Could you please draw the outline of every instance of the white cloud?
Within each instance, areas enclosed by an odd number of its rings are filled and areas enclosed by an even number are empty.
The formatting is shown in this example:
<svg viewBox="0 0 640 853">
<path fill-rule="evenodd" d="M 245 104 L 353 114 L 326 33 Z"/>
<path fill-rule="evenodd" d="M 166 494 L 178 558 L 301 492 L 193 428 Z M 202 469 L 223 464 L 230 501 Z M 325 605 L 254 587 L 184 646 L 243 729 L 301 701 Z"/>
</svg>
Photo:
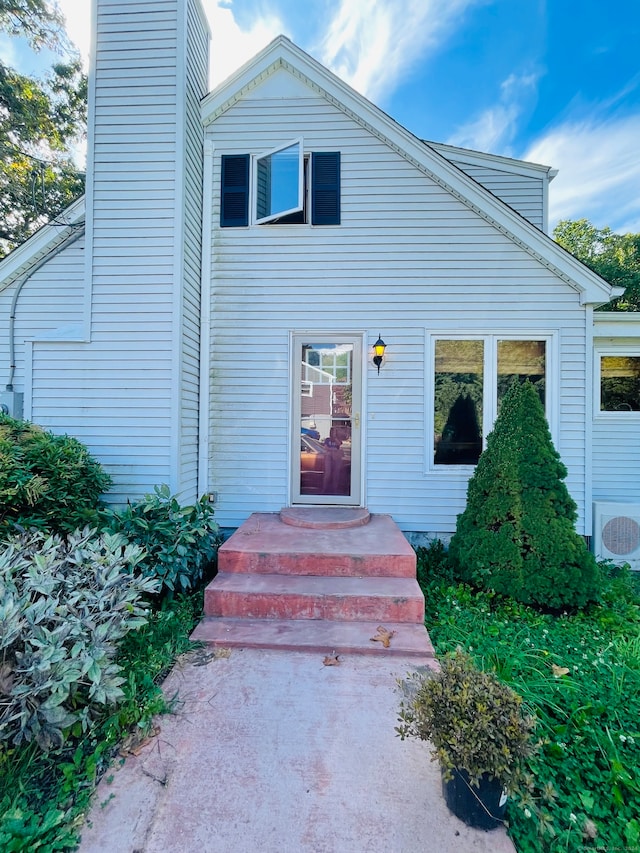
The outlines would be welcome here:
<svg viewBox="0 0 640 853">
<path fill-rule="evenodd" d="M 640 136 L 640 113 L 624 117 L 599 120 L 569 121 L 552 128 L 531 145 L 524 155 L 524 159 L 552 166 L 560 171 L 550 186 L 550 224 L 552 229 L 559 219 L 589 218 L 598 227 L 609 225 L 615 231 L 640 233 L 640 158 L 638 154 L 638 140 Z"/>
<path fill-rule="evenodd" d="M 487 0 L 448 0 L 444 3 L 439 0 L 340 0 L 338 10 L 328 24 L 326 32 L 318 46 L 312 49 L 319 59 L 339 76 L 371 100 L 379 101 L 395 89 L 402 78 L 412 71 L 418 61 L 424 62 L 439 46 L 460 21 L 461 17 L 467 9 Z"/>
<path fill-rule="evenodd" d="M 80 52 L 85 68 L 87 68 L 90 48 L 91 36 L 91 3 L 86 0 L 82 2 L 75 0 L 58 0 L 58 4 L 65 18 L 65 29 L 70 39 Z"/>
<path fill-rule="evenodd" d="M 499 102 L 486 110 L 477 118 L 457 129 L 448 141 L 451 144 L 494 153 L 509 154 L 508 147 L 515 133 L 517 122 L 529 98 L 535 94 L 539 75 L 532 73 L 526 73 L 521 75 L 511 74 L 502 84 Z"/>
<path fill-rule="evenodd" d="M 254 14 L 250 29 L 242 29 L 235 19 L 231 0 L 204 0 L 203 4 L 212 32 L 210 73 L 211 77 L 211 85 L 215 86 L 252 57 L 263 48 L 279 34 L 287 34 L 287 27 L 278 16 L 270 12 Z"/>
<path fill-rule="evenodd" d="M 18 52 L 16 49 L 16 41 L 4 33 L 0 33 L 0 55 L 4 64 L 15 68 L 18 64 Z"/>
</svg>

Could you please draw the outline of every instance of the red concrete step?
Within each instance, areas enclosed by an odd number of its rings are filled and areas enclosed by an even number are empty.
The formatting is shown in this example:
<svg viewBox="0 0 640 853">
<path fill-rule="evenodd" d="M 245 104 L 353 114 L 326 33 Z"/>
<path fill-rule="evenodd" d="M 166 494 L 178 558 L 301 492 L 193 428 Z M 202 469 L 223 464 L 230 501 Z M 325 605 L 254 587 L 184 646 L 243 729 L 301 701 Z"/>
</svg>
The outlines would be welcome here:
<svg viewBox="0 0 640 853">
<path fill-rule="evenodd" d="M 211 617 L 318 620 L 334 620 L 408 622 L 422 625 L 424 620 L 424 597 L 416 580 L 411 578 L 383 577 L 370 578 L 352 577 L 331 577 L 230 573 L 219 572 L 205 591 L 205 615 Z"/>
<path fill-rule="evenodd" d="M 204 618 L 191 635 L 192 640 L 203 642 L 212 646 L 232 648 L 263 648 L 296 651 L 310 651 L 325 655 L 367 654 L 383 656 L 403 656 L 424 658 L 435 665 L 434 650 L 424 626 L 419 624 L 385 622 L 383 627 L 390 631 L 395 631 L 388 648 L 384 648 L 381 643 L 372 641 L 378 630 L 379 622 L 352 622 L 320 620 L 235 619 L 223 618 Z"/>
<path fill-rule="evenodd" d="M 416 554 L 390 516 L 381 514 L 371 515 L 366 525 L 344 528 L 328 527 L 322 528 L 302 527 L 282 522 L 278 513 L 255 513 L 219 548 L 218 565 L 220 572 L 231 573 L 374 577 L 395 577 L 416 578 Z"/>
<path fill-rule="evenodd" d="M 218 557 L 219 572 L 205 592 L 205 617 L 192 636 L 196 640 L 218 646 L 295 649 L 343 653 L 406 655 L 433 658 L 433 651 L 424 623 L 424 598 L 416 580 L 416 554 L 389 515 L 372 515 L 361 509 L 315 507 L 311 508 L 289 508 L 280 513 L 254 513 L 220 549 Z M 371 640 L 380 625 L 395 633 L 388 649 Z"/>
</svg>

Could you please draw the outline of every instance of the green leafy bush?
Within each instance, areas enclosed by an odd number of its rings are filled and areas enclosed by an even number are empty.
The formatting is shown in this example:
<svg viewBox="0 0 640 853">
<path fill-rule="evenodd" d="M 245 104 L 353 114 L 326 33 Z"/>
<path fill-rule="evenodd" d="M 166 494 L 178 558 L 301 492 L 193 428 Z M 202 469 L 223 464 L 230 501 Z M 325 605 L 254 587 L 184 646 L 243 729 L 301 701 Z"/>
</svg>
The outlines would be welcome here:
<svg viewBox="0 0 640 853">
<path fill-rule="evenodd" d="M 412 696 L 410 700 L 402 701 L 397 731 L 401 738 L 412 737 L 431 742 L 434 755 L 439 761 L 445 778 L 451 778 L 452 769 L 466 772 L 474 785 L 486 774 L 508 786 L 519 776 L 522 759 L 534 753 L 533 733 L 536 720 L 524 711 L 521 697 L 492 673 L 477 669 L 467 654 L 457 650 L 442 660 L 440 671 L 416 672 L 409 676 L 405 684 Z"/>
<path fill-rule="evenodd" d="M 418 546 L 416 549 L 417 580 L 425 596 L 432 588 L 452 583 L 454 579 L 453 569 L 443 542 L 438 539 L 434 539 L 426 546 Z"/>
<path fill-rule="evenodd" d="M 100 709 L 118 702 L 123 696 L 120 668 L 115 662 L 118 641 L 129 631 L 145 623 L 148 609 L 141 596 L 157 591 L 158 581 L 134 575 L 133 570 L 142 557 L 142 550 L 118 535 L 106 533 L 99 535 L 87 528 L 73 533 L 66 539 L 35 532 L 10 539 L 0 550 L 0 740 L 17 745 L 34 739 L 45 750 L 62 745 L 66 733 L 73 725 L 84 731 L 91 719 Z"/>
<path fill-rule="evenodd" d="M 172 496 L 168 487 L 164 485 L 155 488 L 154 494 L 149 495 L 119 511 L 106 510 L 101 514 L 107 529 L 123 534 L 130 541 L 142 546 L 145 552 L 136 569 L 145 576 L 157 578 L 162 582 L 161 593 L 170 597 L 174 591 L 188 591 L 202 578 L 204 570 L 216 555 L 219 533 L 218 525 L 213 521 L 213 509 L 207 497 L 203 496 L 194 506 L 181 506 L 176 497 Z"/>
<path fill-rule="evenodd" d="M 563 481 L 567 471 L 554 447 L 538 394 L 530 383 L 513 384 L 504 398 L 500 412 L 468 487 L 466 509 L 458 518 L 456 532 L 450 543 L 449 554 L 459 576 L 481 588 L 491 589 L 526 603 L 552 608 L 581 607 L 599 597 L 600 574 L 594 558 L 575 529 L 576 506 Z"/>
<path fill-rule="evenodd" d="M 73 437 L 55 435 L 35 425 L 0 415 L 0 538 L 5 538 L 20 528 L 34 528 L 64 533 L 95 522 L 101 494 L 108 489 L 111 479 L 81 443 Z"/>
</svg>

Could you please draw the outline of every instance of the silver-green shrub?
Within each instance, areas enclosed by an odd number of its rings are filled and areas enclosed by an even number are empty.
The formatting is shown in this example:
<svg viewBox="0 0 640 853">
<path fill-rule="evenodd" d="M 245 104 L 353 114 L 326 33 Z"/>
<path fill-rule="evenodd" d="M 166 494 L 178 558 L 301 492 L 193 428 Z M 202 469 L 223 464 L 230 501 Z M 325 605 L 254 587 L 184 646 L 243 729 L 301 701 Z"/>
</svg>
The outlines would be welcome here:
<svg viewBox="0 0 640 853">
<path fill-rule="evenodd" d="M 120 668 L 115 662 L 118 641 L 129 631 L 146 623 L 149 604 L 141 596 L 158 591 L 158 581 L 135 574 L 134 569 L 145 553 L 139 546 L 130 544 L 119 534 L 101 533 L 87 528 L 70 534 L 66 539 L 38 532 L 14 537 L 0 547 L 0 741 L 15 744 L 35 740 L 45 750 L 61 746 L 68 730 L 73 726 L 86 730 L 90 721 L 104 707 L 117 703 L 122 697 Z"/>
</svg>

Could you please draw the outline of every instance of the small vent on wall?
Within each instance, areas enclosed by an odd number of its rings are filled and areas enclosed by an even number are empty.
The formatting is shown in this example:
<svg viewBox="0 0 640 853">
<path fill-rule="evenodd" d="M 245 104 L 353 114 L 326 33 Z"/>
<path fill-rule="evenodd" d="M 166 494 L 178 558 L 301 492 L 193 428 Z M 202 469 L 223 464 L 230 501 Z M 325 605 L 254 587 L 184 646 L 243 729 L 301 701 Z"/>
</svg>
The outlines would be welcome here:
<svg viewBox="0 0 640 853">
<path fill-rule="evenodd" d="M 592 540 L 595 556 L 601 559 L 609 559 L 618 564 L 627 562 L 634 570 L 640 570 L 640 505 L 596 502 L 594 506 L 594 534 Z"/>
</svg>

